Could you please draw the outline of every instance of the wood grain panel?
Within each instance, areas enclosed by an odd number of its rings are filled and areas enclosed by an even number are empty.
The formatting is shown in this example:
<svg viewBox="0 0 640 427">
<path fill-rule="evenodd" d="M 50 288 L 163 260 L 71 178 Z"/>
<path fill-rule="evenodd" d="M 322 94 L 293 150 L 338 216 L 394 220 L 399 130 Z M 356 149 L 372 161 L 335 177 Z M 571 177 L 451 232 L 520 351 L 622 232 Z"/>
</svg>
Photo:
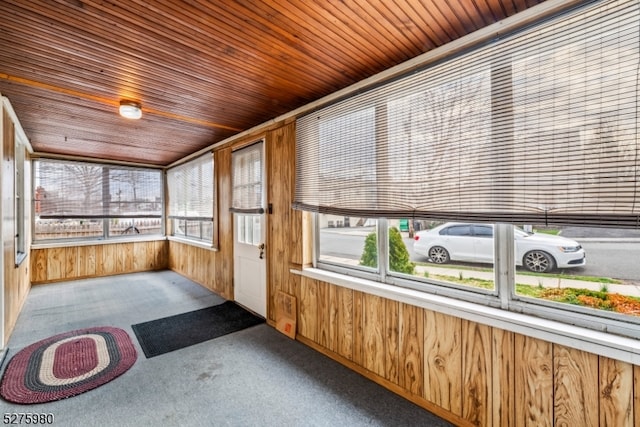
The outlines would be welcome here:
<svg viewBox="0 0 640 427">
<path fill-rule="evenodd" d="M 331 335 L 332 322 L 331 315 L 331 309 L 330 288 L 334 287 L 324 282 L 318 282 L 317 287 L 317 302 L 318 306 L 317 311 L 317 323 L 318 327 L 317 336 L 317 343 L 330 350 L 334 351 Z"/>
<path fill-rule="evenodd" d="M 586 352 L 563 346 L 555 345 L 553 350 L 554 362 L 554 425 L 597 425 L 599 421 L 599 405 L 598 392 L 599 388 L 598 375 L 598 356 Z"/>
<path fill-rule="evenodd" d="M 338 309 L 336 322 L 338 326 L 337 347 L 337 353 L 342 356 L 348 359 L 352 359 L 353 355 L 353 330 L 354 326 L 353 315 L 353 290 L 341 287 L 337 287 L 336 296 Z"/>
<path fill-rule="evenodd" d="M 365 294 L 363 292 L 355 291 L 353 293 L 353 326 L 354 324 L 353 333 L 353 361 L 360 366 L 364 366 L 364 323 L 365 319 L 364 310 L 364 298 Z"/>
<path fill-rule="evenodd" d="M 514 390 L 515 362 L 514 357 L 515 347 L 515 334 L 498 328 L 493 328 L 492 333 L 492 353 L 493 363 L 491 383 L 493 392 L 491 401 L 493 414 L 492 412 L 493 425 L 504 427 L 515 425 L 515 407 L 516 403 Z"/>
<path fill-rule="evenodd" d="M 64 249 L 65 251 L 65 271 L 64 278 L 70 278 L 79 276 L 79 252 L 78 247 L 68 247 Z"/>
<path fill-rule="evenodd" d="M 400 360 L 400 302 L 384 299 L 385 307 L 384 319 L 385 327 L 383 338 L 384 340 L 385 358 L 384 364 L 385 368 L 385 378 L 395 384 L 399 384 L 399 379 L 401 367 Z"/>
<path fill-rule="evenodd" d="M 515 389 L 516 413 L 514 425 L 519 426 L 554 426 L 553 411 L 554 394 L 553 381 L 553 347 L 551 343 L 518 334 L 515 334 Z"/>
<path fill-rule="evenodd" d="M 47 281 L 48 261 L 48 251 L 44 249 L 31 249 L 31 278 L 32 282 L 37 283 L 42 283 Z"/>
<path fill-rule="evenodd" d="M 96 274 L 96 247 L 92 245 L 90 246 L 82 246 L 78 247 L 78 277 L 94 277 Z"/>
<path fill-rule="evenodd" d="M 314 342 L 318 342 L 318 323 L 318 282 L 311 279 L 303 278 L 301 282 L 300 302 L 299 307 L 298 333 Z"/>
<path fill-rule="evenodd" d="M 457 415 L 462 415 L 462 388 L 461 319 L 440 313 L 424 310 L 424 350 L 425 398 L 431 402 Z"/>
<path fill-rule="evenodd" d="M 368 294 L 363 294 L 363 325 L 362 329 L 363 333 L 363 366 L 367 369 L 383 377 L 385 376 L 385 335 L 384 331 L 385 319 L 385 300 L 379 296 Z"/>
<path fill-rule="evenodd" d="M 400 371 L 398 384 L 403 388 L 413 394 L 419 396 L 424 395 L 424 361 L 422 356 L 424 351 L 423 345 L 424 329 L 424 318 L 423 309 L 410 305 L 402 303 L 400 306 L 399 329 L 399 361 Z"/>
<path fill-rule="evenodd" d="M 463 384 L 462 395 L 463 417 L 476 426 L 493 425 L 491 403 L 493 392 L 491 387 L 492 369 L 492 339 L 490 327 L 473 322 L 462 320 L 462 368 Z"/>
<path fill-rule="evenodd" d="M 215 151 L 214 156 L 217 191 L 217 242 L 218 252 L 215 253 L 214 276 L 215 288 L 219 294 L 228 299 L 234 299 L 233 278 L 233 216 L 230 211 L 231 205 L 232 188 L 231 177 L 231 148 L 224 148 Z M 272 307 L 268 305 L 268 312 L 271 312 Z"/>
<path fill-rule="evenodd" d="M 634 369 L 633 365 L 600 356 L 599 359 L 599 375 L 600 379 L 599 396 L 600 400 L 599 405 L 599 425 L 604 426 L 609 426 L 630 427 L 634 426 L 633 402 L 634 382 Z"/>
<path fill-rule="evenodd" d="M 47 268 L 47 280 L 51 281 L 54 280 L 60 280 L 65 278 L 66 266 L 65 267 L 66 259 L 66 252 L 65 248 L 51 248 L 48 253 Z"/>
</svg>

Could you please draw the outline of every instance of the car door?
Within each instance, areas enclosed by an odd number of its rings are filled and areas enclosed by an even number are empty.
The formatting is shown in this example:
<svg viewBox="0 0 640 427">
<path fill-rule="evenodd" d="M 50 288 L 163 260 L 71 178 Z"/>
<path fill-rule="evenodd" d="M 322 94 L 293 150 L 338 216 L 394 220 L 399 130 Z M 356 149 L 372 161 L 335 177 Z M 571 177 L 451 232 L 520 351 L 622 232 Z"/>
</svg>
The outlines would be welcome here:
<svg viewBox="0 0 640 427">
<path fill-rule="evenodd" d="M 471 226 L 466 224 L 457 224 L 447 227 L 445 233 L 441 233 L 442 240 L 446 249 L 449 253 L 452 260 L 467 261 L 472 261 L 474 258 L 474 252 L 473 239 L 471 231 Z"/>
<path fill-rule="evenodd" d="M 474 261 L 482 263 L 493 263 L 494 257 L 493 225 L 479 225 L 477 224 L 472 226 L 474 251 Z"/>
</svg>

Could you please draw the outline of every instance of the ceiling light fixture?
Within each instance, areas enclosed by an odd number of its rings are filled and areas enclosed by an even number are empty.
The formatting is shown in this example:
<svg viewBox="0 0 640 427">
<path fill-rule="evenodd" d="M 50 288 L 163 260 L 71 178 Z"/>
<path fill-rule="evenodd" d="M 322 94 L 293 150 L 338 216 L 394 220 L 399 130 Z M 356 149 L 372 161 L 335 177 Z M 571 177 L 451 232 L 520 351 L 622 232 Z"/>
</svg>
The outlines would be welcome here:
<svg viewBox="0 0 640 427">
<path fill-rule="evenodd" d="M 122 100 L 120 103 L 119 112 L 121 116 L 130 119 L 140 119 L 142 115 L 141 105 L 133 101 Z"/>
</svg>

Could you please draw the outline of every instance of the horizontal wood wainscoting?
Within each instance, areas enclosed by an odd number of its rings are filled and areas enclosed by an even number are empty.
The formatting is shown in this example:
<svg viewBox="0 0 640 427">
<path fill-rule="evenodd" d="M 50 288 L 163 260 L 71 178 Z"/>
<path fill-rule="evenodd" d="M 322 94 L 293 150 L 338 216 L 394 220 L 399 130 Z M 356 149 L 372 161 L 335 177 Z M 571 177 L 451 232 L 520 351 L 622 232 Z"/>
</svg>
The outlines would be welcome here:
<svg viewBox="0 0 640 427">
<path fill-rule="evenodd" d="M 502 426 L 562 426 L 640 426 L 640 367 L 582 351 L 432 311 L 301 276 L 299 292 L 298 339 L 418 404 L 459 425 Z"/>
<path fill-rule="evenodd" d="M 31 254 L 31 282 L 35 284 L 127 273 L 166 269 L 168 265 L 168 243 L 165 239 L 156 241 L 148 241 L 89 245 L 65 247 L 42 248 L 32 249 Z"/>
</svg>

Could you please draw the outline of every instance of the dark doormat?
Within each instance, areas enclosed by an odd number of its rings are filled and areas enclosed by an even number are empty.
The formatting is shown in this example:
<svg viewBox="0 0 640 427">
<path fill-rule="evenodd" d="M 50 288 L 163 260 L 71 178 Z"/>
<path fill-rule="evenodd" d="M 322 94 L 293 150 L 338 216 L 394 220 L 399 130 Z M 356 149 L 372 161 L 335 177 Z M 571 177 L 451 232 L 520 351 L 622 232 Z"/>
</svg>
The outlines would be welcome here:
<svg viewBox="0 0 640 427">
<path fill-rule="evenodd" d="M 181 314 L 133 325 L 132 328 L 139 342 L 146 357 L 150 358 L 209 340 L 265 322 L 264 318 L 254 315 L 230 300 L 218 305 Z"/>
</svg>

